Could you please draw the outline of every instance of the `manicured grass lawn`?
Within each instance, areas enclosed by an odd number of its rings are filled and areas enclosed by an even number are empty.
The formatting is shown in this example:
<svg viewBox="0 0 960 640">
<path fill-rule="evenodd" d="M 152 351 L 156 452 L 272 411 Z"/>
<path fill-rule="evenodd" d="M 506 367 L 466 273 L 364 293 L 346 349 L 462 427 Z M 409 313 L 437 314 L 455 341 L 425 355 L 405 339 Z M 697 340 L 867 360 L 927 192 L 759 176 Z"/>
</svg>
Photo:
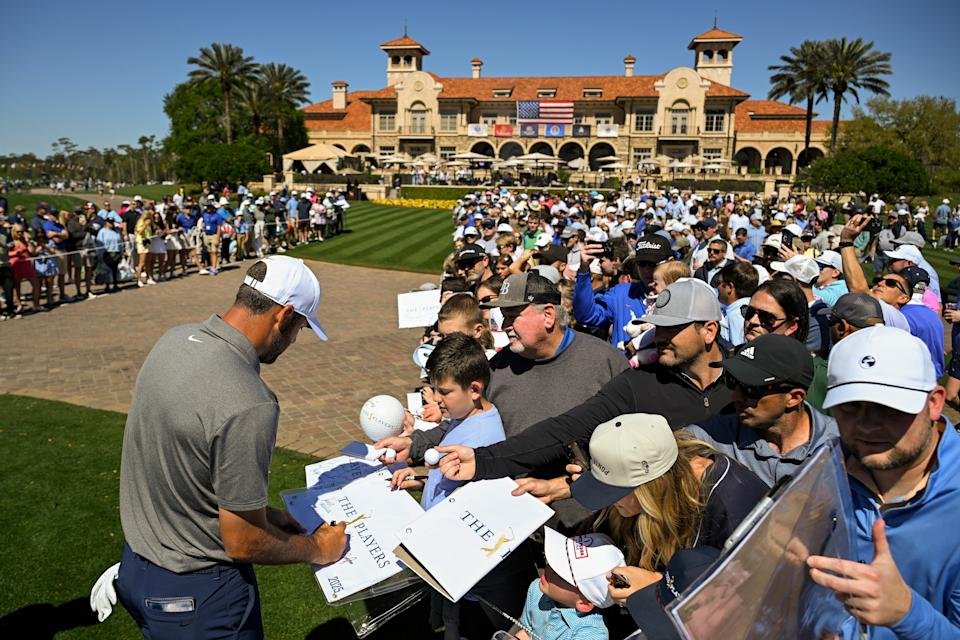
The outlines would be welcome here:
<svg viewBox="0 0 960 640">
<path fill-rule="evenodd" d="M 364 202 L 353 203 L 346 215 L 346 232 L 322 242 L 299 246 L 286 254 L 308 259 L 371 267 L 436 274 L 440 272 L 444 258 L 453 250 L 451 212 L 443 210 L 394 207 Z"/>
<path fill-rule="evenodd" d="M 84 205 L 86 201 L 78 197 L 66 195 L 40 195 L 22 192 L 14 192 L 6 195 L 9 206 L 8 213 L 12 213 L 17 205 L 22 205 L 26 210 L 24 214 L 28 220 L 34 216 L 36 206 L 39 202 L 44 201 L 50 205 L 59 209 L 65 209 L 72 210 L 78 206 Z"/>
<path fill-rule="evenodd" d="M 119 560 L 123 541 L 118 509 L 119 467 L 125 415 L 57 402 L 0 394 L 0 455 L 5 467 L 0 482 L 4 498 L 0 503 L 4 545 L 0 549 L 0 637 L 14 638 L 98 638 L 140 638 L 139 630 L 119 603 L 110 618 L 99 625 L 88 607 L 89 590 L 102 571 Z M 266 638 L 351 638 L 355 636 L 343 618 L 346 607 L 328 607 L 308 565 L 296 565 L 281 567 L 257 567 Z M 271 469 L 271 505 L 282 507 L 279 490 L 304 486 L 303 466 L 315 460 L 307 456 L 277 449 Z M 416 629 L 411 637 L 431 637 L 423 628 L 424 610 L 412 609 L 393 622 L 401 628 Z M 389 637 L 395 637 L 397 626 L 391 625 Z M 363 604 L 353 604 L 353 611 L 362 611 Z M 379 632 L 368 638 L 388 636 Z"/>
</svg>

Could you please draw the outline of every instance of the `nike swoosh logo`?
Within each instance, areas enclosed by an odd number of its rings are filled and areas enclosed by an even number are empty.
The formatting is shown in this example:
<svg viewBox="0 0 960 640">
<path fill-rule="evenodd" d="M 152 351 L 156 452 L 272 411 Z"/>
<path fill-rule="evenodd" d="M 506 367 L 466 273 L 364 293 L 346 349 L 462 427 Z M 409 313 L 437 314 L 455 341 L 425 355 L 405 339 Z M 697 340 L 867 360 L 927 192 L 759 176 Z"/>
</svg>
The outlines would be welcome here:
<svg viewBox="0 0 960 640">
<path fill-rule="evenodd" d="M 189 335 L 188 337 L 188 341 L 197 342 L 197 343 L 201 343 L 204 342 L 194 337 L 194 335 Z"/>
</svg>

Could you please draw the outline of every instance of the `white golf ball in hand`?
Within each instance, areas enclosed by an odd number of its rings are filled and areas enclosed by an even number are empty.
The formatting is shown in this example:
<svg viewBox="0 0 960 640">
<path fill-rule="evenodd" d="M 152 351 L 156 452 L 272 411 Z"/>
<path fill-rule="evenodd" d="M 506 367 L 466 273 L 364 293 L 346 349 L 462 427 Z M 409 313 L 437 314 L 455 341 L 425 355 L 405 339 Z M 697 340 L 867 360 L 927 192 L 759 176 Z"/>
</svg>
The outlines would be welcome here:
<svg viewBox="0 0 960 640">
<path fill-rule="evenodd" d="M 396 459 L 397 453 L 393 448 L 386 448 L 384 454 L 385 459 L 389 461 Z"/>
<path fill-rule="evenodd" d="M 443 456 L 434 448 L 430 448 L 425 451 L 424 456 L 424 462 L 431 466 L 436 466 L 439 462 Z"/>
</svg>

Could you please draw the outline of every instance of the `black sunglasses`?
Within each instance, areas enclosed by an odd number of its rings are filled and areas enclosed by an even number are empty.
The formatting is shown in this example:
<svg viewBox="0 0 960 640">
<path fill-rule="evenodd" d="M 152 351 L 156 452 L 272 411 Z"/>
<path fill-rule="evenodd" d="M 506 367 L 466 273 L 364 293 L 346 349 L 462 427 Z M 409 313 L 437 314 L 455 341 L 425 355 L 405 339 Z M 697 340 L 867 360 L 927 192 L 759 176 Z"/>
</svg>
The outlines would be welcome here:
<svg viewBox="0 0 960 640">
<path fill-rule="evenodd" d="M 722 254 L 726 252 L 726 250 L 722 249 L 708 248 L 707 251 L 710 254 Z"/>
<path fill-rule="evenodd" d="M 759 325 L 769 332 L 772 332 L 789 319 L 787 318 L 777 318 L 773 313 L 755 308 L 749 305 L 744 305 L 740 310 L 745 321 L 749 322 L 754 316 L 757 316 Z"/>
<path fill-rule="evenodd" d="M 739 389 L 741 394 L 746 398 L 750 400 L 758 400 L 765 396 L 774 394 L 785 393 L 794 387 L 779 382 L 757 386 L 749 385 L 745 385 L 730 375 L 725 375 L 724 380 L 726 387 L 731 390 Z"/>
<path fill-rule="evenodd" d="M 874 279 L 874 284 L 878 284 L 883 283 L 886 287 L 891 288 L 896 288 L 904 294 L 909 295 L 901 282 L 893 278 L 886 277 L 886 278 L 881 277 Z"/>
<path fill-rule="evenodd" d="M 479 304 L 484 304 L 488 303 L 492 300 L 498 298 L 498 294 L 490 294 L 479 299 Z"/>
</svg>

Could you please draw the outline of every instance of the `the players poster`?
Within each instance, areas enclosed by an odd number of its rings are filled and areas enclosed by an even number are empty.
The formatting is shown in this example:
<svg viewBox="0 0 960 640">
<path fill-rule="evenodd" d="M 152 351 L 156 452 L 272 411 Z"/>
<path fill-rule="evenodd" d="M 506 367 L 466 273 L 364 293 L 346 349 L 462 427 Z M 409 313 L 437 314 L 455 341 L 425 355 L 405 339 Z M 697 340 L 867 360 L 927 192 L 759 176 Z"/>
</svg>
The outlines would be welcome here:
<svg viewBox="0 0 960 640">
<path fill-rule="evenodd" d="M 510 478 L 469 482 L 398 532 L 400 544 L 394 551 L 410 568 L 448 599 L 455 602 L 504 559 L 553 514 L 553 510 L 529 494 L 511 496 L 517 484 Z"/>
<path fill-rule="evenodd" d="M 347 522 L 346 532 L 349 537 L 345 556 L 330 566 L 314 566 L 316 579 L 328 602 L 333 603 L 379 583 L 402 571 L 403 567 L 392 551 L 398 531 L 423 514 L 422 507 L 405 491 L 390 491 L 390 471 L 378 462 L 370 462 L 342 456 L 307 467 L 308 488 L 300 492 L 286 492 L 284 501 L 295 515 L 307 505 L 325 522 Z"/>
</svg>

